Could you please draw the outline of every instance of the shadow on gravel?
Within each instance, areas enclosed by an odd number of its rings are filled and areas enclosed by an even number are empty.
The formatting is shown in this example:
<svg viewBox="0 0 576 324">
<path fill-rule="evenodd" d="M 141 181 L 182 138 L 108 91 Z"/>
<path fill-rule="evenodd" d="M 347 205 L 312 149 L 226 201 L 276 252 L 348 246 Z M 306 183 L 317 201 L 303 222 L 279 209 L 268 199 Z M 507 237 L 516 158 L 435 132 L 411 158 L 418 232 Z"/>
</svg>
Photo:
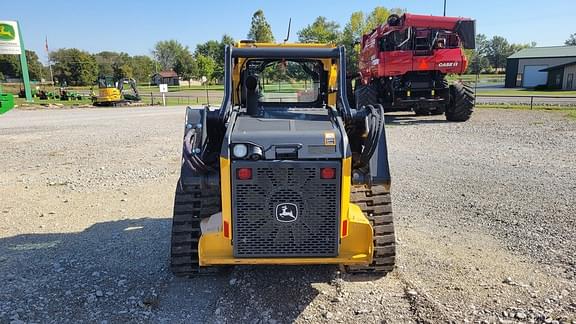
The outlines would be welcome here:
<svg viewBox="0 0 576 324">
<path fill-rule="evenodd" d="M 423 117 L 418 117 L 411 113 L 407 114 L 397 114 L 391 115 L 389 114 L 385 116 L 385 121 L 386 125 L 399 126 L 413 125 L 434 124 L 440 124 L 451 123 L 445 120 L 443 115 Z M 424 118 L 430 118 L 432 117 L 438 118 L 433 120 Z"/>
<path fill-rule="evenodd" d="M 73 233 L 39 234 L 24 234 L 0 239 L 0 318 L 0 322 L 18 315 L 18 319 L 26 321 L 39 321 L 68 319 L 113 320 L 119 321 L 150 318 L 151 312 L 157 305 L 160 297 L 159 292 L 162 287 L 171 277 L 167 270 L 168 244 L 170 229 L 170 219 L 159 219 L 143 218 L 134 220 L 122 220 L 95 224 L 81 232 Z"/>
<path fill-rule="evenodd" d="M 293 322 L 320 293 L 314 283 L 329 283 L 335 279 L 336 266 L 242 266 L 219 274 L 188 279 L 176 278 L 169 272 L 168 265 L 171 218 L 141 218 L 98 223 L 81 232 L 45 234 L 24 234 L 0 239 L 0 323 L 18 319 L 27 322 L 74 322 L 78 320 L 120 322 L 204 322 L 220 318 L 227 322 L 242 321 L 249 319 L 272 319 Z"/>
<path fill-rule="evenodd" d="M 336 284 L 335 278 L 337 267 L 333 266 L 311 266 L 236 266 L 231 281 L 235 284 L 230 286 L 229 292 L 223 297 L 219 304 L 222 309 L 220 320 L 227 322 L 240 323 L 256 319 L 263 323 L 272 323 L 276 322 L 293 323 L 301 314 L 322 292 L 317 284 Z"/>
</svg>

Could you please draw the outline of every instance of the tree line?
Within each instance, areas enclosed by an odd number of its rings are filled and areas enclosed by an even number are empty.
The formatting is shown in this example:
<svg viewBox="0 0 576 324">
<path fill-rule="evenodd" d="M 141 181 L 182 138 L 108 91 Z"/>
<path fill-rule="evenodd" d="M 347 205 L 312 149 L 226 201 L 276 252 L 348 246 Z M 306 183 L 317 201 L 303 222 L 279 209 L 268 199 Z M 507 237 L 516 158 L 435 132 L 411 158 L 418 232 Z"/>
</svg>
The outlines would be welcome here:
<svg viewBox="0 0 576 324">
<path fill-rule="evenodd" d="M 50 52 L 49 56 L 55 81 L 60 84 L 65 83 L 69 85 L 92 85 L 99 76 L 111 76 L 117 79 L 124 78 L 133 78 L 140 83 L 147 83 L 153 74 L 160 71 L 173 70 L 184 79 L 199 79 L 205 75 L 211 82 L 221 80 L 224 74 L 224 47 L 236 41 L 225 33 L 220 40 L 210 40 L 197 46 L 193 51 L 188 47 L 175 40 L 160 41 L 156 43 L 150 56 L 144 55 L 131 56 L 126 53 L 107 51 L 93 54 L 76 48 L 62 49 Z M 314 21 L 297 32 L 298 41 L 302 43 L 329 43 L 345 45 L 348 55 L 348 74 L 356 74 L 359 50 L 357 43 L 364 34 L 384 23 L 390 14 L 402 14 L 406 9 L 378 7 L 367 13 L 360 11 L 352 13 L 347 23 L 342 27 L 338 23 L 323 16 L 317 17 Z M 495 36 L 489 39 L 486 35 L 478 34 L 476 38 L 476 50 L 465 50 L 470 62 L 468 73 L 486 73 L 501 72 L 505 69 L 506 57 L 524 48 L 536 46 L 534 42 L 527 44 L 519 44 L 509 43 L 503 36 Z M 275 42 L 272 30 L 262 10 L 257 10 L 252 17 L 247 37 L 258 42 Z M 19 59 L 16 55 L 0 55 L 0 81 L 9 77 L 17 78 L 21 75 Z M 50 72 L 39 60 L 35 52 L 26 50 L 26 54 L 28 61 L 31 80 L 50 79 Z M 576 32 L 566 40 L 565 45 L 576 45 Z"/>
</svg>

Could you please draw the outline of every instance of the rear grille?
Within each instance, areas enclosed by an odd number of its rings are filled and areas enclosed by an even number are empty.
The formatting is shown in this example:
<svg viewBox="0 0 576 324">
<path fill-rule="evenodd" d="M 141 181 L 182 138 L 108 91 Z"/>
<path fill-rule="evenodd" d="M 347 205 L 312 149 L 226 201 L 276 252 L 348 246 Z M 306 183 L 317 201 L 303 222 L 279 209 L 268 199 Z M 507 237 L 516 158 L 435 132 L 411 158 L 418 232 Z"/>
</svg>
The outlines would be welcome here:
<svg viewBox="0 0 576 324">
<path fill-rule="evenodd" d="M 339 162 L 264 161 L 252 162 L 235 160 L 232 164 L 233 233 L 234 253 L 236 257 L 303 257 L 336 256 L 338 252 L 339 229 L 340 166 Z M 235 180 L 236 170 L 241 167 L 252 168 L 253 180 Z M 320 170 L 323 166 L 337 169 L 336 179 L 320 179 Z"/>
</svg>

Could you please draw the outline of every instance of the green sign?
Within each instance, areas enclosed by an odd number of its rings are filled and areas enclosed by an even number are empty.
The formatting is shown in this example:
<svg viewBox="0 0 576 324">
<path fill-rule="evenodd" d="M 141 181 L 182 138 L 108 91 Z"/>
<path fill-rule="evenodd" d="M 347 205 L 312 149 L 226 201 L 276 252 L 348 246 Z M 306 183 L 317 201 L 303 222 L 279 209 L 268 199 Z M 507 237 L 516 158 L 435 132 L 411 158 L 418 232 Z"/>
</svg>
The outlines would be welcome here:
<svg viewBox="0 0 576 324">
<path fill-rule="evenodd" d="M 12 25 L 11 25 L 4 23 L 0 23 L 0 40 L 10 41 L 15 39 L 16 35 L 16 33 Z"/>
</svg>

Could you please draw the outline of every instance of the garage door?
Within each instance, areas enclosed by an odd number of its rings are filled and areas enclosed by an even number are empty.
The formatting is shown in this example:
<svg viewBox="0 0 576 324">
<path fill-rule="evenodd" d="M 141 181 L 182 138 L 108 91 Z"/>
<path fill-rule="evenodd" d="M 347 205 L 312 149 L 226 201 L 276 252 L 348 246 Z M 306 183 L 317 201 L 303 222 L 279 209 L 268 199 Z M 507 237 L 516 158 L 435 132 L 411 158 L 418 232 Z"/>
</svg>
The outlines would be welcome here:
<svg viewBox="0 0 576 324">
<path fill-rule="evenodd" d="M 543 85 L 547 83 L 547 72 L 540 72 L 540 70 L 549 67 L 546 65 L 525 65 L 524 68 L 523 81 L 522 86 L 526 88 L 530 87 L 534 87 L 539 85 Z"/>
</svg>

